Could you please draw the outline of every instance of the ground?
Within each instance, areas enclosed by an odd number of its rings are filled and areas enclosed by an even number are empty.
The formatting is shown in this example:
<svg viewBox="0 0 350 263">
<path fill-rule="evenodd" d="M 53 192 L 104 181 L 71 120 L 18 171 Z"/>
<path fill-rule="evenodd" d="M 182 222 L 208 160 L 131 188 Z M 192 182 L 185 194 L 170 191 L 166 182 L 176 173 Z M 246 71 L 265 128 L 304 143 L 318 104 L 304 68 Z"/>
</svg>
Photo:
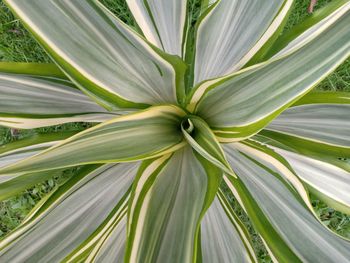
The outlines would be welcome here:
<svg viewBox="0 0 350 263">
<path fill-rule="evenodd" d="M 50 62 L 49 58 L 43 50 L 28 33 L 22 26 L 19 20 L 14 17 L 0 0 L 0 61 L 29 62 Z M 74 168 L 66 171 L 60 176 L 51 179 L 23 192 L 23 193 L 4 202 L 0 202 L 0 239 L 19 224 L 30 210 L 40 199 L 74 174 Z M 337 233 L 350 239 L 350 217 L 334 210 L 315 198 L 313 198 L 313 203 L 315 210 L 324 224 Z M 323 90 L 331 90 L 350 91 L 350 59 L 344 63 L 332 74 L 316 87 L 316 89 Z M 19 131 L 18 134 L 11 134 L 11 130 L 0 127 L 0 145 L 15 140 L 27 137 L 35 133 L 56 132 L 64 130 L 80 130 L 86 128 L 88 124 L 80 124 L 74 123 L 54 127 L 37 129 L 26 131 Z M 247 226 L 253 238 L 255 249 L 261 262 L 271 262 L 268 254 L 262 245 L 260 240 L 251 225 L 248 218 L 232 197 L 230 199 L 235 208 L 235 210 Z M 101 0 L 111 11 L 117 14 L 122 20 L 131 25 L 135 24 L 126 5 L 125 0 Z M 307 12 L 307 7 L 310 0 L 296 0 L 295 7 L 286 26 L 286 30 L 299 23 L 309 16 Z M 198 10 L 198 0 L 190 0 L 190 5 L 194 10 Z M 316 9 L 327 3 L 333 0 L 319 0 Z"/>
</svg>

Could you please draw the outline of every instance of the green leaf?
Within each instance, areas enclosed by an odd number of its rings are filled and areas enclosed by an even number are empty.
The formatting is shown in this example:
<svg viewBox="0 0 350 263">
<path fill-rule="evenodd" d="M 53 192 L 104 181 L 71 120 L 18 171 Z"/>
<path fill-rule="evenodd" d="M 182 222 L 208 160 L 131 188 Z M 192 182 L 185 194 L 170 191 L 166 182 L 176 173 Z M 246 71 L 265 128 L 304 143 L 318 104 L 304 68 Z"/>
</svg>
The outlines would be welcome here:
<svg viewBox="0 0 350 263">
<path fill-rule="evenodd" d="M 26 139 L 17 141 L 1 146 L 0 147 L 0 168 L 14 163 L 37 154 L 67 138 L 75 134 L 77 132 L 63 132 L 61 133 L 35 135 Z M 19 174 L 5 175 L 7 174 L 0 175 L 0 200 L 6 199 L 25 190 L 32 186 L 49 178 L 62 173 L 59 169 L 54 171 L 38 173 L 26 174 L 21 175 Z"/>
<path fill-rule="evenodd" d="M 99 3 L 95 1 L 72 1 L 64 2 L 57 0 L 52 1 L 40 0 L 33 3 L 16 0 L 5 0 L 11 9 L 22 21 L 60 67 L 78 86 L 103 106 L 111 110 L 119 109 L 120 107 L 143 108 L 150 104 L 177 103 L 177 80 L 175 67 L 144 41 L 142 37 L 134 32 Z"/>
<path fill-rule="evenodd" d="M 235 176 L 230 166 L 227 161 L 224 153 L 219 143 L 216 139 L 215 136 L 208 125 L 200 118 L 196 116 L 190 116 L 182 122 L 181 127 L 184 136 L 188 143 L 201 155 L 206 159 L 227 173 Z"/>
<path fill-rule="evenodd" d="M 222 174 L 220 170 L 216 168 L 199 156 L 195 155 L 189 146 L 176 152 L 172 155 L 149 161 L 143 163 L 133 187 L 132 195 L 128 215 L 128 241 L 125 262 L 196 262 L 198 233 L 201 219 L 205 212 L 212 202 L 220 183 Z"/>
<path fill-rule="evenodd" d="M 31 63 L 25 62 L 27 63 L 15 62 L 0 62 L 0 72 L 3 73 L 10 73 L 15 74 L 35 76 L 43 78 L 45 77 L 50 78 L 56 78 L 64 80 L 68 80 L 68 79 L 64 73 L 59 69 L 59 67 L 54 64 L 44 63 Z"/>
<path fill-rule="evenodd" d="M 158 0 L 127 0 L 128 5 L 135 19 L 148 41 L 169 54 L 175 55 L 182 57 L 183 52 L 182 48 L 183 48 L 184 35 L 186 23 L 187 11 L 187 0 L 182 0 L 160 1 Z"/>
<path fill-rule="evenodd" d="M 331 91 L 324 92 L 314 91 L 316 92 L 311 92 L 302 97 L 302 98 L 292 105 L 292 107 L 301 105 L 310 104 L 316 104 L 321 103 L 328 104 L 326 103 L 333 104 L 350 104 L 350 93 L 348 92 L 338 92 L 340 91 L 334 92 L 329 92 Z"/>
<path fill-rule="evenodd" d="M 14 63 L 0 63 L 0 125 L 16 128 L 25 128 L 30 129 L 40 127 L 60 124 L 70 122 L 101 122 L 116 116 L 117 113 L 109 113 L 103 108 L 97 105 L 81 92 L 70 82 L 57 77 L 59 73 L 57 68 L 51 65 L 31 64 L 27 65 Z"/>
<path fill-rule="evenodd" d="M 201 10 L 205 10 L 206 9 L 213 4 L 219 0 L 202 0 L 200 1 L 201 3 Z"/>
<path fill-rule="evenodd" d="M 210 11 L 204 18 L 200 20 L 198 27 L 196 36 L 194 80 L 195 85 L 205 80 L 233 73 L 245 65 L 249 60 L 268 40 L 278 28 L 286 13 L 284 9 L 289 9 L 293 0 L 259 1 L 248 0 L 244 1 L 221 0 L 214 3 Z"/>
<path fill-rule="evenodd" d="M 254 153 L 251 149 L 237 148 L 237 144 L 228 144 L 225 148 L 229 161 L 240 180 L 236 180 L 231 178 L 226 180 L 234 194 L 238 195 L 239 199 L 259 233 L 268 247 L 272 257 L 279 262 L 347 262 L 350 255 L 350 242 L 333 233 L 319 222 L 310 206 L 301 201 L 306 197 L 298 196 L 298 194 L 307 193 L 301 190 L 299 192 L 295 186 L 302 184 L 289 180 L 293 178 L 288 170 L 284 173 L 280 161 L 274 165 L 270 161 L 273 157 L 266 159 L 260 154 Z"/>
<path fill-rule="evenodd" d="M 174 106 L 155 106 L 143 111 L 115 118 L 86 130 L 39 154 L 10 166 L 0 169 L 0 174 L 7 174 L 35 172 L 92 163 L 124 162 L 152 158 L 170 152 L 177 150 L 185 145 L 182 134 L 179 130 L 181 119 L 185 114 L 181 109 Z"/>
<path fill-rule="evenodd" d="M 125 199 L 125 195 L 130 187 L 136 174 L 139 165 L 137 164 L 128 164 L 106 165 L 99 168 L 92 166 L 86 168 L 61 187 L 44 202 L 37 206 L 21 226 L 6 238 L 0 242 L 0 260 L 4 262 L 20 262 L 25 261 L 29 263 L 48 262 L 61 262 L 65 256 L 69 254 L 74 248 L 78 246 L 92 234 L 117 207 L 122 205 L 121 200 Z"/>
<path fill-rule="evenodd" d="M 301 45 L 284 55 L 241 71 L 228 77 L 205 82 L 193 92 L 188 109 L 194 111 L 209 124 L 221 141 L 235 141 L 244 139 L 258 132 L 290 105 L 303 96 L 350 55 L 350 16 L 347 12 L 340 17 L 320 35 Z"/>
<path fill-rule="evenodd" d="M 227 263 L 234 262 L 258 262 L 253 249 L 252 245 L 249 241 L 250 237 L 248 232 L 240 220 L 230 207 L 224 195 L 221 192 L 218 197 L 214 201 L 206 213 L 201 223 L 201 238 L 202 262 L 206 263 L 217 262 Z"/>
</svg>

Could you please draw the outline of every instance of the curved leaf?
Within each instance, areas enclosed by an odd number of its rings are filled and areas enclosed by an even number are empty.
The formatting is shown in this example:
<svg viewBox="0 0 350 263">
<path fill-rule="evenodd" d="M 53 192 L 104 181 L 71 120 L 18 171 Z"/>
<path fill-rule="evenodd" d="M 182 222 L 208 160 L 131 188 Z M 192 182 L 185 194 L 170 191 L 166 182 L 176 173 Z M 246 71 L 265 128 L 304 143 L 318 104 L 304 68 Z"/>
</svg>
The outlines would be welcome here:
<svg viewBox="0 0 350 263">
<path fill-rule="evenodd" d="M 314 12 L 303 21 L 295 26 L 285 33 L 279 36 L 278 38 L 265 56 L 259 59 L 267 59 L 277 54 L 280 55 L 291 49 L 301 44 L 309 39 L 321 34 L 328 25 L 333 23 L 334 19 L 339 15 L 349 10 L 349 4 L 348 0 L 332 0 L 331 2 L 325 5 L 325 6 Z"/>
<path fill-rule="evenodd" d="M 350 122 L 348 117 L 350 113 L 350 97 L 349 93 L 341 92 L 314 92 L 305 96 L 290 108 L 285 111 L 255 137 L 256 140 L 273 146 L 295 152 L 330 163 L 340 167 L 350 172 L 350 164 L 345 161 L 350 155 L 350 138 L 348 135 L 350 132 Z"/>
<path fill-rule="evenodd" d="M 0 242 L 0 260 L 6 262 L 31 262 L 36 263 L 53 261 L 54 262 L 60 261 L 100 226 L 110 213 L 123 203 L 123 199 L 125 195 L 130 187 L 138 168 L 138 164 L 119 164 L 117 165 L 107 165 L 97 169 L 92 167 L 75 176 L 52 195 L 31 214 L 19 228 L 6 238 Z"/>
<path fill-rule="evenodd" d="M 309 104 L 292 107 L 286 110 L 269 124 L 265 129 L 276 132 L 286 134 L 291 136 L 325 144 L 350 150 L 350 104 L 337 104 L 325 103 L 323 104 Z"/>
<path fill-rule="evenodd" d="M 31 137 L 0 146 L 0 168 L 14 163 L 39 153 L 44 150 L 75 134 L 77 132 L 63 132 L 61 133 L 35 135 Z M 57 174 L 58 175 L 62 173 L 59 169 L 51 172 L 46 172 L 18 175 L 20 174 L 4 175 L 0 175 L 0 200 L 3 200 L 12 196 L 36 184 Z"/>
<path fill-rule="evenodd" d="M 35 172 L 92 163 L 125 162 L 150 158 L 174 151 L 184 146 L 183 137 L 179 129 L 181 119 L 185 114 L 181 109 L 174 106 L 156 106 L 140 112 L 115 118 L 111 120 L 81 132 L 57 145 L 39 154 L 12 165 L 0 169 L 0 174 L 7 174 Z"/>
<path fill-rule="evenodd" d="M 276 149 L 276 151 L 284 157 L 289 163 L 298 176 L 308 185 L 308 187 L 314 194 L 334 208 L 345 213 L 350 214 L 350 172 L 327 163 L 284 150 Z"/>
<path fill-rule="evenodd" d="M 33 2 L 14 0 L 5 0 L 15 14 L 21 18 L 23 22 L 54 60 L 75 83 L 102 105 L 109 109 L 117 109 L 121 107 L 143 108 L 148 104 L 177 103 L 175 70 L 172 64 L 163 58 L 138 35 L 121 22 L 96 1 L 61 1 L 57 0 L 51 1 L 41 0 Z"/>
<path fill-rule="evenodd" d="M 283 56 L 243 70 L 230 77 L 206 82 L 201 85 L 193 94 L 188 109 L 193 110 L 203 118 L 214 130 L 217 136 L 223 141 L 241 140 L 258 132 L 290 105 L 305 94 L 350 55 L 350 29 L 348 25 L 350 21 L 350 11 L 343 15 L 330 27 L 317 37 L 298 49 Z M 199 103 L 195 106 L 198 99 Z"/>
<path fill-rule="evenodd" d="M 201 155 L 206 159 L 227 173 L 235 176 L 230 167 L 225 157 L 225 155 L 219 143 L 216 139 L 210 128 L 203 120 L 198 117 L 194 116 L 190 116 L 182 122 L 181 128 L 184 136 L 187 142 Z"/>
<path fill-rule="evenodd" d="M 74 87 L 71 82 L 56 78 L 57 74 L 55 67 L 38 65 L 31 65 L 25 66 L 5 63 L 0 65 L 0 125 L 18 128 L 28 128 L 28 129 L 65 123 L 70 122 L 101 122 L 109 119 L 117 114 L 108 113 L 105 109 L 99 106 L 92 101 L 84 94 Z"/>
<path fill-rule="evenodd" d="M 313 214 L 303 203 L 298 197 L 297 193 L 288 185 L 284 179 L 279 176 L 271 169 L 251 156 L 246 155 L 235 149 L 235 145 L 225 147 L 229 162 L 241 180 L 233 180 L 228 181 L 234 189 L 239 195 L 244 206 L 254 225 L 258 224 L 257 229 L 268 246 L 274 258 L 279 262 L 349 262 L 350 250 L 350 242 L 336 235 L 329 230 L 318 221 Z M 269 229 L 261 228 L 261 224 L 268 223 Z M 288 253 L 281 251 L 286 248 L 290 249 Z M 256 211 L 259 211 L 259 217 L 255 216 Z"/>
</svg>

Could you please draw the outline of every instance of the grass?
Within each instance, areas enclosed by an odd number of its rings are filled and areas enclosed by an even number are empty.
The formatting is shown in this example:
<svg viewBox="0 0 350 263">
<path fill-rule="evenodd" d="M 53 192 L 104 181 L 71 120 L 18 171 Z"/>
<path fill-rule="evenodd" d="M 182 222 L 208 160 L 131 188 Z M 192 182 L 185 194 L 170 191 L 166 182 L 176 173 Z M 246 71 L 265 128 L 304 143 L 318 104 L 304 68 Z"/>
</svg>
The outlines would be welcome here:
<svg viewBox="0 0 350 263">
<path fill-rule="evenodd" d="M 0 1 L 0 61 L 29 62 L 50 62 L 49 58 L 43 50 L 28 33 L 17 19 L 10 13 L 1 0 Z M 1 203 L 0 201 L 0 238 L 4 236 L 18 225 L 32 208 L 41 198 L 74 175 L 74 169 L 69 169 L 59 176 L 50 179 L 27 190 L 21 194 Z M 345 237 L 350 238 L 350 217 L 334 210 L 315 198 L 313 196 L 313 207 L 325 225 L 337 233 Z M 81 130 L 87 128 L 88 124 L 71 123 L 63 125 L 26 131 L 22 130 L 15 134 L 11 134 L 11 130 L 4 128 L 0 128 L 0 145 L 16 140 L 31 136 L 36 133 L 57 132 L 64 130 Z M 333 90 L 350 91 L 350 60 L 347 60 L 332 74 L 323 81 L 316 89 L 321 90 Z M 270 258 L 263 245 L 261 240 L 253 228 L 247 216 L 237 203 L 233 196 L 228 196 L 236 212 L 246 225 L 250 232 L 254 243 L 254 247 L 261 262 L 271 262 Z M 119 16 L 122 20 L 130 25 L 135 27 L 135 23 L 124 0 L 101 0 L 110 10 Z M 306 12 L 309 0 L 297 0 L 294 9 L 286 26 L 286 30 L 299 23 L 310 15 Z M 190 0 L 190 5 L 192 10 L 199 10 L 198 0 Z M 318 8 L 332 0 L 319 0 Z M 193 16 L 194 21 L 197 16 Z"/>
</svg>

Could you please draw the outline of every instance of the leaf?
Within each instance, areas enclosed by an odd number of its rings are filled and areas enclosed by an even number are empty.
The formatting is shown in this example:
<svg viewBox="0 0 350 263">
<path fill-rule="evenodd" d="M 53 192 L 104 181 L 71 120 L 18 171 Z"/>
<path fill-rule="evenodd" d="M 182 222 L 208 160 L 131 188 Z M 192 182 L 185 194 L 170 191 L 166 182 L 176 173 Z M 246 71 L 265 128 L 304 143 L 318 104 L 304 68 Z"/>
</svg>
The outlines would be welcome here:
<svg viewBox="0 0 350 263">
<path fill-rule="evenodd" d="M 348 134 L 350 131 L 348 117 L 350 113 L 350 97 L 348 93 L 343 92 L 313 92 L 304 97 L 278 117 L 269 125 L 257 135 L 255 139 L 264 143 L 290 151 L 298 153 L 327 162 L 340 167 L 350 172 L 350 164 L 342 160 L 350 157 L 350 138 Z"/>
<path fill-rule="evenodd" d="M 43 78 L 50 78 L 50 79 L 54 78 L 68 81 L 68 79 L 65 75 L 59 68 L 59 67 L 54 64 L 46 63 L 32 63 L 24 62 L 26 63 L 18 62 L 0 62 L 0 72 L 3 73 L 7 73 L 25 75 L 35 76 Z"/>
<path fill-rule="evenodd" d="M 107 238 L 106 238 L 94 257 L 95 262 L 101 262 L 99 263 L 110 262 L 123 262 L 124 255 L 125 251 L 126 239 L 126 225 L 127 219 L 125 215 L 121 220 L 111 231 Z M 87 259 L 89 260 L 91 258 L 91 257 Z"/>
<path fill-rule="evenodd" d="M 180 122 L 185 113 L 181 109 L 174 106 L 155 106 L 143 111 L 115 118 L 86 130 L 39 154 L 10 166 L 0 169 L 0 174 L 37 172 L 92 163 L 126 162 L 151 158 L 170 152 L 174 151 L 184 146 L 183 136 L 179 131 Z"/>
<path fill-rule="evenodd" d="M 61 124 L 69 122 L 101 122 L 113 117 L 118 113 L 109 113 L 103 108 L 97 105 L 75 87 L 71 82 L 56 77 L 60 75 L 57 68 L 49 65 L 31 64 L 28 65 L 12 63 L 0 63 L 0 125 L 16 128 L 25 128 L 29 129 L 46 126 Z"/>
<path fill-rule="evenodd" d="M 7 0 L 5 1 L 12 10 L 22 21 L 60 67 L 80 88 L 91 96 L 107 109 L 114 110 L 120 109 L 120 107 L 143 108 L 150 104 L 177 103 L 177 91 L 176 86 L 180 86 L 181 77 L 176 76 L 176 66 L 166 60 L 155 50 L 145 42 L 143 38 L 138 35 L 96 1 L 62 1 L 56 0 L 52 1 L 40 0 L 33 3 L 15 0 Z"/>
<path fill-rule="evenodd" d="M 153 0 L 127 0 L 128 6 L 147 40 L 167 53 L 181 57 L 183 52 L 182 48 L 184 40 L 184 33 L 186 24 L 187 10 L 187 0 L 173 0 L 169 1 Z"/>
<path fill-rule="evenodd" d="M 320 35 L 289 53 L 261 64 L 243 70 L 229 77 L 210 81 L 202 84 L 193 94 L 187 109 L 192 110 L 207 122 L 221 141 L 227 142 L 241 140 L 255 134 L 288 107 L 303 96 L 350 55 L 350 29 L 348 25 L 350 21 L 350 14 L 346 13 L 340 17 Z"/>
<path fill-rule="evenodd" d="M 81 261 L 90 262 L 123 262 L 125 250 L 126 238 L 126 210 L 129 194 L 127 194 L 119 203 L 116 207 L 99 227 L 83 242 L 71 253 L 62 262 L 83 262 Z"/>
<path fill-rule="evenodd" d="M 206 213 L 201 223 L 201 239 L 202 261 L 205 262 L 220 262 L 224 263 L 235 262 L 258 262 L 255 256 L 253 248 L 249 240 L 250 238 L 248 233 L 244 226 L 237 216 L 233 212 L 226 202 L 224 195 L 221 193 L 218 198 L 216 198 Z"/>
<path fill-rule="evenodd" d="M 6 262 L 19 262 L 23 261 L 36 263 L 53 261 L 54 262 L 62 261 L 64 257 L 68 254 L 98 228 L 110 214 L 121 206 L 131 184 L 137 171 L 138 164 L 118 164 L 116 165 L 107 165 L 96 169 L 96 166 L 92 166 L 74 177 L 60 188 L 43 203 L 37 206 L 21 226 L 0 243 L 0 260 Z"/>
<path fill-rule="evenodd" d="M 304 41 L 317 35 L 322 34 L 323 30 L 326 29 L 329 24 L 332 24 L 337 17 L 338 16 L 348 11 L 350 6 L 347 0 L 336 0 L 327 4 L 323 7 L 319 9 L 303 21 L 299 23 L 284 34 L 280 35 L 273 45 L 270 49 L 261 60 L 263 59 L 267 59 L 277 54 L 280 55 L 288 50 L 292 47 L 299 45 Z"/>
<path fill-rule="evenodd" d="M 238 194 L 243 205 L 254 225 L 267 245 L 272 257 L 279 262 L 347 262 L 349 257 L 350 242 L 333 233 L 319 222 L 309 208 L 305 206 L 302 200 L 285 179 L 287 174 L 276 173 L 277 170 L 271 166 L 270 162 L 262 162 L 253 155 L 241 152 L 241 147 L 238 151 L 233 143 L 224 148 L 229 161 L 240 180 L 236 180 L 232 179 L 226 180 L 234 193 Z M 289 250 L 283 252 L 284 248 Z"/>
<path fill-rule="evenodd" d="M 322 92 L 318 91 L 314 91 L 307 94 L 291 106 L 292 107 L 301 105 L 312 104 L 327 104 L 325 103 L 334 104 L 350 104 L 350 96 L 349 92 L 339 92 L 341 91 L 334 92 L 328 91 L 326 92 L 322 91 Z"/>
<path fill-rule="evenodd" d="M 0 168 L 15 163 L 24 159 L 35 155 L 46 149 L 75 134 L 77 132 L 64 132 L 60 133 L 47 134 L 39 135 L 35 135 L 31 137 L 0 146 Z M 0 175 L 0 200 L 4 200 L 36 184 L 56 175 L 59 175 L 63 172 L 60 170 L 54 170 L 56 171 L 18 175 L 20 174 L 6 175 Z"/>
<path fill-rule="evenodd" d="M 331 146 L 338 147 L 350 150 L 350 119 L 348 118 L 350 115 L 350 95 L 345 95 L 340 99 L 348 99 L 348 104 L 333 103 L 325 98 L 324 99 L 323 103 L 308 104 L 295 106 L 290 108 L 285 111 L 269 124 L 265 129 L 280 133 L 286 134 L 291 136 L 325 144 Z"/>
<path fill-rule="evenodd" d="M 298 176 L 306 183 L 311 192 L 312 192 L 319 198 L 325 202 L 330 206 L 344 213 L 350 214 L 350 170 L 347 171 L 333 165 L 317 160 L 298 154 L 284 150 L 276 149 L 276 151 L 284 157 L 289 163 Z"/>
<path fill-rule="evenodd" d="M 286 13 L 284 9 L 288 10 L 291 6 L 292 0 L 260 1 L 246 0 L 248 1 L 228 0 L 220 0 L 212 4 L 210 12 L 200 20 L 197 31 L 196 38 L 196 50 L 194 76 L 194 83 L 195 85 L 205 80 L 233 73 L 246 64 L 249 60 L 268 40 L 278 28 Z"/>
<path fill-rule="evenodd" d="M 225 157 L 225 155 L 219 143 L 216 139 L 214 135 L 208 126 L 203 120 L 198 117 L 194 116 L 190 116 L 181 123 L 181 129 L 186 140 L 196 151 L 206 159 L 227 173 L 235 176 L 230 167 Z"/>
<path fill-rule="evenodd" d="M 189 146 L 176 152 L 171 156 L 164 156 L 158 159 L 144 162 L 139 172 L 133 188 L 128 214 L 128 241 L 125 262 L 196 262 L 197 248 L 197 236 L 201 219 L 204 213 L 214 199 L 222 175 L 220 170 L 216 168 L 199 156 L 195 155 Z"/>
</svg>

